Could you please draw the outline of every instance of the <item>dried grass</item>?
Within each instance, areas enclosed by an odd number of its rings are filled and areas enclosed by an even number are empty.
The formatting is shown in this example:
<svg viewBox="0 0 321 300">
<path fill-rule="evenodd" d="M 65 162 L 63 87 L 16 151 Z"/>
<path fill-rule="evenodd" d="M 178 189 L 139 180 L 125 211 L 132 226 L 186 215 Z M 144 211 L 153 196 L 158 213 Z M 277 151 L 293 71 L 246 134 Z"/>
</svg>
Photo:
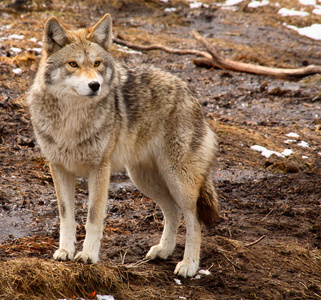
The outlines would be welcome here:
<svg viewBox="0 0 321 300">
<path fill-rule="evenodd" d="M 7 261 L 1 263 L 1 269 L 4 270 L 0 275 L 0 299 L 51 299 L 81 297 L 88 299 L 97 292 L 116 295 L 121 293 L 130 296 L 130 291 L 127 287 L 125 282 L 130 278 L 134 277 L 136 282 L 140 282 L 144 278 L 144 274 L 135 273 L 132 269 L 129 273 L 124 266 L 120 267 L 112 266 L 106 263 L 102 263 L 91 265 L 87 265 L 74 262 L 58 262 L 51 260 L 47 260 L 36 258 L 19 258 L 19 259 Z"/>
</svg>

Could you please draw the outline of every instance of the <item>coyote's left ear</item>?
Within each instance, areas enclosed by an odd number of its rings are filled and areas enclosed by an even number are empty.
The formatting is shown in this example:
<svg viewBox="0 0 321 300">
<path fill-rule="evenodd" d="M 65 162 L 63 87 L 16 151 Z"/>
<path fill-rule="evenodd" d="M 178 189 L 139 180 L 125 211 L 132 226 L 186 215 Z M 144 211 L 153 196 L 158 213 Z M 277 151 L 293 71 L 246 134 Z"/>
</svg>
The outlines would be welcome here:
<svg viewBox="0 0 321 300">
<path fill-rule="evenodd" d="M 46 50 L 48 54 L 50 54 L 60 49 L 70 42 L 70 40 L 67 32 L 65 28 L 56 18 L 57 17 L 52 17 L 50 18 L 49 18 L 45 25 L 43 40 L 44 49 Z"/>
<path fill-rule="evenodd" d="M 112 43 L 112 20 L 110 15 L 108 14 L 107 14 L 97 22 L 94 26 L 89 29 L 89 34 L 87 37 L 88 40 L 91 40 L 97 43 L 105 49 L 108 51 Z"/>
</svg>

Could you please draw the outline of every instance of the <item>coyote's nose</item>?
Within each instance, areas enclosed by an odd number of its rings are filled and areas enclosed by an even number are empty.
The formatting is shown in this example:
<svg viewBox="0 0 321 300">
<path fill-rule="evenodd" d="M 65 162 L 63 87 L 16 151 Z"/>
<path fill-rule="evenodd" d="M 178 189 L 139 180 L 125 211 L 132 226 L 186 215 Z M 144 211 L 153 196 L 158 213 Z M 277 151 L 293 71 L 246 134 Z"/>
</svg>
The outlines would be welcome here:
<svg viewBox="0 0 321 300">
<path fill-rule="evenodd" d="M 90 89 L 94 92 L 98 91 L 100 87 L 100 83 L 96 81 L 92 81 L 94 82 L 90 82 L 88 85 Z"/>
</svg>

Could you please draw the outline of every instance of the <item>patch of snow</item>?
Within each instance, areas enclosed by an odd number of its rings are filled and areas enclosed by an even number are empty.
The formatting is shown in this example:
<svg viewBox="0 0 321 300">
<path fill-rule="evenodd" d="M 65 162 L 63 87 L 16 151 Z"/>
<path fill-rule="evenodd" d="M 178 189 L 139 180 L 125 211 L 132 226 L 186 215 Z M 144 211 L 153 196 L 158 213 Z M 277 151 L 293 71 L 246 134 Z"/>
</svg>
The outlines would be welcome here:
<svg viewBox="0 0 321 300">
<path fill-rule="evenodd" d="M 10 50 L 16 53 L 19 53 L 23 51 L 19 48 L 13 47 L 12 48 L 11 46 Z"/>
<path fill-rule="evenodd" d="M 42 51 L 42 48 L 33 48 L 30 50 L 32 50 L 39 53 Z"/>
<path fill-rule="evenodd" d="M 284 150 L 281 154 L 285 156 L 288 156 L 292 154 L 294 152 L 290 149 L 284 149 Z"/>
<path fill-rule="evenodd" d="M 279 14 L 286 17 L 287 16 L 299 16 L 304 17 L 309 15 L 309 13 L 308 12 L 298 11 L 297 11 L 293 9 L 282 8 L 278 11 L 278 15 Z"/>
<path fill-rule="evenodd" d="M 314 14 L 321 15 L 321 6 L 319 5 L 315 6 L 315 7 L 312 12 Z"/>
<path fill-rule="evenodd" d="M 182 285 L 181 280 L 180 280 L 176 278 L 174 280 L 177 285 Z"/>
<path fill-rule="evenodd" d="M 194 3 L 190 3 L 190 7 L 191 9 L 198 8 L 202 7 L 203 3 L 201 2 L 192 2 Z"/>
<path fill-rule="evenodd" d="M 24 35 L 11 34 L 13 35 L 9 35 L 8 38 L 9 39 L 15 39 L 22 40 L 24 37 Z"/>
<path fill-rule="evenodd" d="M 22 69 L 21 68 L 17 68 L 12 70 L 14 74 L 17 74 L 18 75 L 22 73 Z"/>
<path fill-rule="evenodd" d="M 117 47 L 120 52 L 122 52 L 132 54 L 138 54 L 142 55 L 143 53 L 139 51 L 132 50 L 131 51 L 128 47 L 120 45 L 117 44 Z M 39 49 L 41 49 L 40 47 Z"/>
<path fill-rule="evenodd" d="M 254 0 L 248 4 L 248 7 L 253 8 L 255 8 L 268 5 L 270 2 L 267 0 L 265 0 L 259 1 Z"/>
<path fill-rule="evenodd" d="M 165 8 L 164 11 L 167 12 L 175 12 L 176 10 L 176 8 L 174 7 L 170 8 Z"/>
<path fill-rule="evenodd" d="M 298 143 L 298 146 L 305 147 L 303 148 L 308 148 L 309 146 L 309 144 L 307 142 L 303 141 L 302 141 Z"/>
<path fill-rule="evenodd" d="M 283 142 L 287 144 L 288 144 L 296 142 L 297 140 L 292 139 L 288 139 Z"/>
<path fill-rule="evenodd" d="M 199 272 L 197 272 L 201 275 L 205 275 L 206 276 L 211 275 L 211 272 L 208 270 L 201 270 L 203 269 L 199 270 Z"/>
<path fill-rule="evenodd" d="M 250 148 L 256 151 L 261 152 L 261 154 L 267 158 L 268 158 L 272 155 L 274 154 L 280 157 L 284 157 L 285 156 L 280 153 L 275 151 L 273 151 L 269 150 L 264 147 L 257 145 L 253 145 L 255 146 L 251 146 Z"/>
<path fill-rule="evenodd" d="M 243 2 L 245 0 L 228 0 L 221 6 L 234 6 L 239 4 Z"/>
<path fill-rule="evenodd" d="M 37 43 L 37 39 L 35 38 L 30 38 L 29 41 L 36 43 Z"/>
<path fill-rule="evenodd" d="M 299 28 L 295 26 L 291 25 L 287 25 L 285 26 L 296 31 L 301 35 L 303 35 L 316 40 L 321 40 L 321 24 L 314 24 L 308 27 Z"/>
<path fill-rule="evenodd" d="M 316 5 L 316 0 L 299 0 L 300 3 L 304 5 Z"/>
<path fill-rule="evenodd" d="M 303 159 L 308 159 L 308 157 L 306 156 L 302 156 Z"/>
<path fill-rule="evenodd" d="M 110 295 L 101 295 L 97 294 L 97 296 L 96 294 L 97 300 L 114 300 L 114 297 Z"/>
<path fill-rule="evenodd" d="M 288 137 L 297 138 L 299 138 L 299 135 L 297 133 L 291 132 L 287 134 L 284 134 Z"/>
</svg>

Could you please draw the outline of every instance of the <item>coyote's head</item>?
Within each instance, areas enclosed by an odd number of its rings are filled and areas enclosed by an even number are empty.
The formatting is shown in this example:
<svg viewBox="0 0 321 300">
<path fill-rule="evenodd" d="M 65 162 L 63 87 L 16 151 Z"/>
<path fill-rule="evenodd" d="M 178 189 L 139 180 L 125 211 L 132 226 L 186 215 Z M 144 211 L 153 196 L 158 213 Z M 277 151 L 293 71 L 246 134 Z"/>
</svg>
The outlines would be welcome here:
<svg viewBox="0 0 321 300">
<path fill-rule="evenodd" d="M 101 20 L 92 27 L 88 29 L 81 29 L 73 31 L 68 30 L 63 24 L 58 21 L 56 17 L 51 17 L 47 22 L 44 29 L 43 44 L 44 55 L 43 62 L 45 83 L 49 88 L 51 92 L 59 97 L 64 96 L 77 96 L 94 97 L 107 92 L 114 73 L 114 61 L 108 50 L 112 43 L 112 21 L 110 15 L 106 14 Z"/>
</svg>

